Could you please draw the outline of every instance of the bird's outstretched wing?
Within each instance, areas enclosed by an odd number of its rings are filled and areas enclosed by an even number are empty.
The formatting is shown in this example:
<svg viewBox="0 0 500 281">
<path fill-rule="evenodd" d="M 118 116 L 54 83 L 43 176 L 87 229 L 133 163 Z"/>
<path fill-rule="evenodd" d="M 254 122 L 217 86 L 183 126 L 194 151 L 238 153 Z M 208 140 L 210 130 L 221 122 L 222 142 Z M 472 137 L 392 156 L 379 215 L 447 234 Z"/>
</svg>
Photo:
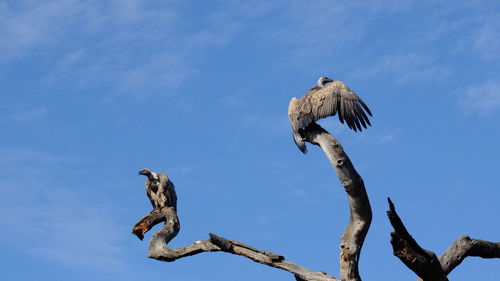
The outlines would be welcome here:
<svg viewBox="0 0 500 281">
<path fill-rule="evenodd" d="M 304 96 L 299 101 L 301 109 L 298 115 L 298 121 L 300 128 L 304 128 L 311 123 L 325 117 L 337 114 L 341 123 L 346 122 L 347 126 L 355 131 L 362 131 L 362 127 L 366 128 L 371 124 L 366 113 L 371 116 L 371 112 L 365 103 L 349 88 L 342 81 L 334 81 L 324 87 L 314 87 Z"/>
</svg>

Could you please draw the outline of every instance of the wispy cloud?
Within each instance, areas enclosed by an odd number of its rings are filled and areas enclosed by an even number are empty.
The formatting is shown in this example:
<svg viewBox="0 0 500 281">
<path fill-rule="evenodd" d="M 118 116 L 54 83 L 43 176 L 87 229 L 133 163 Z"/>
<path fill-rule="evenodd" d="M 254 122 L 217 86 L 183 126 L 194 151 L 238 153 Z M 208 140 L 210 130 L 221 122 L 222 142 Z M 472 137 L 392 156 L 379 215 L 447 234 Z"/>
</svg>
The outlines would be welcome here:
<svg viewBox="0 0 500 281">
<path fill-rule="evenodd" d="M 382 1 L 337 1 L 333 3 L 329 1 L 315 1 L 313 5 L 302 1 L 292 1 L 281 6 L 277 13 L 281 24 L 275 27 L 268 28 L 261 33 L 268 38 L 272 38 L 285 48 L 283 53 L 287 56 L 282 58 L 287 60 L 287 64 L 306 64 L 311 65 L 312 61 L 317 63 L 322 61 L 331 64 L 333 58 L 338 58 L 347 45 L 350 48 L 358 46 L 366 32 L 371 21 L 381 16 L 406 10 L 411 6 L 413 1 L 399 1 L 397 5 L 393 2 L 381 0 Z"/>
<path fill-rule="evenodd" d="M 379 143 L 386 144 L 391 143 L 398 139 L 399 136 L 400 138 L 401 132 L 401 128 L 394 128 L 384 132 L 380 132 L 375 135 L 374 136 Z"/>
<path fill-rule="evenodd" d="M 5 117 L 10 122 L 20 123 L 24 123 L 42 120 L 46 118 L 48 114 L 48 111 L 46 107 L 42 106 L 38 106 L 36 107 L 26 108 L 15 111 Z"/>
<path fill-rule="evenodd" d="M 231 93 L 222 97 L 220 100 L 221 105 L 222 105 L 228 108 L 241 108 L 247 106 L 250 102 L 251 96 L 241 91 L 236 91 L 238 92 Z"/>
<path fill-rule="evenodd" d="M 265 114 L 261 113 L 255 114 L 248 114 L 238 121 L 240 125 L 250 128 L 254 132 L 265 135 L 272 134 L 281 134 L 289 132 L 290 126 L 288 116 L 285 111 L 283 114 Z"/>
<path fill-rule="evenodd" d="M 414 82 L 420 80 L 437 80 L 442 79 L 450 75 L 450 70 L 436 65 L 434 57 L 430 55 L 426 55 L 416 52 L 409 53 L 399 53 L 387 55 L 377 59 L 375 62 L 366 68 L 357 70 L 351 73 L 351 75 L 364 77 L 379 76 L 386 76 L 395 77 L 394 81 L 400 83 Z"/>
<path fill-rule="evenodd" d="M 361 57 L 370 27 L 370 23 L 392 14 L 408 12 L 415 5 L 416 1 L 363 1 L 359 2 L 339 1 L 334 4 L 327 0 L 317 1 L 313 5 L 299 1 L 279 1 L 264 3 L 257 1 L 233 1 L 200 14 L 195 20 L 190 15 L 189 5 L 179 1 L 154 1 L 152 5 L 130 0 L 101 2 L 97 1 L 51 0 L 42 2 L 36 1 L 25 1 L 17 5 L 5 3 L 0 5 L 0 63 L 47 53 L 51 54 L 48 68 L 41 80 L 47 85 L 65 84 L 85 89 L 89 85 L 94 85 L 109 99 L 123 94 L 134 95 L 140 98 L 156 95 L 169 95 L 190 78 L 197 75 L 200 63 L 209 48 L 223 46 L 240 36 L 254 37 L 271 47 L 278 47 L 282 50 L 273 61 L 278 65 L 315 65 L 317 69 L 335 71 L 334 66 L 351 69 L 359 68 L 351 75 L 360 75 L 397 74 L 397 81 L 401 83 L 423 79 L 441 79 L 449 76 L 451 70 L 436 63 L 440 54 L 422 53 L 420 48 L 448 34 L 462 34 L 460 40 L 447 49 L 475 50 L 485 58 L 498 58 L 500 43 L 498 33 L 498 15 L 490 13 L 485 17 L 481 11 L 468 8 L 476 5 L 472 2 L 461 8 L 471 10 L 470 15 L 461 19 L 448 20 L 455 11 L 450 8 L 423 19 L 421 32 L 415 31 L 417 36 L 398 38 L 401 49 L 380 55 L 378 60 L 346 62 L 341 57 L 344 50 L 359 47 Z"/>
<path fill-rule="evenodd" d="M 0 177 L 0 213 L 9 214 L 1 218 L 0 239 L 4 245 L 15 248 L 21 253 L 35 256 L 61 264 L 101 270 L 107 269 L 109 263 L 113 269 L 124 265 L 120 257 L 121 250 L 119 240 L 121 228 L 113 217 L 113 207 L 95 203 L 79 191 L 80 184 L 72 182 L 66 178 L 64 173 L 55 178 L 53 174 L 54 170 L 59 171 L 63 162 L 62 158 L 52 154 L 37 150 L 21 148 L 8 148 L 2 147 L 0 151 Z"/>
<path fill-rule="evenodd" d="M 43 174 L 44 169 L 48 169 L 61 160 L 59 156 L 46 152 L 28 148 L 0 147 L 0 175 L 4 175 L 4 178 L 15 175 L 21 171 L 33 177 L 37 177 Z"/>
<path fill-rule="evenodd" d="M 459 99 L 458 104 L 472 111 L 484 114 L 488 114 L 500 109 L 500 81 L 496 80 L 490 80 L 479 84 L 471 86 L 465 90 Z"/>
<path fill-rule="evenodd" d="M 486 59 L 500 59 L 500 23 L 497 18 L 500 18 L 500 12 L 487 17 L 482 24 L 478 30 L 474 32 L 473 39 L 471 43 L 473 47 L 478 53 L 481 56 Z"/>
<path fill-rule="evenodd" d="M 0 65 L 45 53 L 48 60 L 48 69 L 40 80 L 47 86 L 69 85 L 73 88 L 85 89 L 91 85 L 96 86 L 108 95 L 134 94 L 138 96 L 165 95 L 179 86 L 191 75 L 196 74 L 198 61 L 202 59 L 204 52 L 208 47 L 224 44 L 231 33 L 231 27 L 227 26 L 208 15 L 198 22 L 193 22 L 184 14 L 189 12 L 176 1 L 164 1 L 147 4 L 135 1 L 109 1 L 105 3 L 98 1 L 51 0 L 43 2 L 31 1 L 18 5 L 0 4 L 0 35 L 3 39 L 0 45 Z"/>
<path fill-rule="evenodd" d="M 445 51 L 449 53 L 464 53 L 473 54 L 480 58 L 488 60 L 500 58 L 499 52 L 497 51 L 500 47 L 500 24 L 497 19 L 500 15 L 497 8 L 492 6 L 494 2 L 470 0 L 472 1 L 462 1 L 456 5 L 442 5 L 431 14 L 424 24 L 423 32 L 414 40 L 420 42 L 420 46 L 424 47 L 427 44 L 431 44 L 440 39 L 446 40 L 445 45 Z"/>
<path fill-rule="evenodd" d="M 24 208 L 22 221 L 29 222 L 27 227 L 15 226 L 28 232 L 31 238 L 29 245 L 24 245 L 29 253 L 67 265 L 76 265 L 100 270 L 110 266 L 114 268 L 124 266 L 123 262 L 120 257 L 122 251 L 118 244 L 119 229 L 110 215 L 111 210 L 88 202 L 84 204 L 78 200 L 78 196 L 67 189 L 51 190 L 43 195 L 44 203 Z M 23 235 L 18 232 L 18 237 Z"/>
<path fill-rule="evenodd" d="M 382 135 L 378 137 L 378 138 L 380 142 L 384 143 L 388 143 L 393 141 L 395 137 L 395 135 L 391 133 L 392 134 Z"/>
</svg>

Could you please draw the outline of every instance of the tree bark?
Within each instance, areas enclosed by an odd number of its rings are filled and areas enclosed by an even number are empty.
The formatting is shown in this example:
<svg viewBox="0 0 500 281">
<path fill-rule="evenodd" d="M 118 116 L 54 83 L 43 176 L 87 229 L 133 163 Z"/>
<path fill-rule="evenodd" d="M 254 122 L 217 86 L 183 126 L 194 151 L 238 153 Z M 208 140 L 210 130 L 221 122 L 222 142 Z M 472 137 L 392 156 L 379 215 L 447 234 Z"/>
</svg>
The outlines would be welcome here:
<svg viewBox="0 0 500 281">
<path fill-rule="evenodd" d="M 267 251 L 260 250 L 234 240 L 231 240 L 209 233 L 210 239 L 195 242 L 189 245 L 175 249 L 168 248 L 168 243 L 180 232 L 180 225 L 175 206 L 171 206 L 155 209 L 136 223 L 132 231 L 138 238 L 142 240 L 145 233 L 157 224 L 165 221 L 165 225 L 152 236 L 149 246 L 149 258 L 167 262 L 171 262 L 181 258 L 205 252 L 216 252 L 221 251 L 245 257 L 259 263 L 284 270 L 293 274 L 297 280 L 314 281 L 338 281 L 335 277 L 329 276 L 323 272 L 315 272 L 286 260 L 283 256 Z M 165 198 L 175 198 L 175 188 L 165 189 L 174 194 L 169 194 Z"/>
<path fill-rule="evenodd" d="M 409 233 L 398 215 L 390 198 L 388 200 L 390 210 L 386 212 L 395 231 L 391 233 L 391 243 L 393 247 L 393 253 L 410 269 L 425 281 L 448 281 L 448 280 L 435 253 L 422 248 L 418 244 Z"/>
<path fill-rule="evenodd" d="M 314 281 L 338 281 L 335 277 L 326 275 L 324 272 L 315 272 L 286 260 L 283 256 L 267 251 L 257 249 L 240 242 L 224 238 L 211 233 L 209 234 L 210 239 L 195 242 L 189 245 L 176 249 L 172 249 L 168 247 L 168 243 L 179 233 L 180 226 L 176 211 L 173 207 L 165 207 L 153 211 L 138 222 L 134 228 L 133 233 L 140 238 L 143 234 L 142 229 L 150 229 L 156 224 L 165 220 L 165 225 L 157 232 L 153 236 L 150 242 L 148 257 L 154 259 L 167 262 L 171 262 L 181 258 L 205 252 L 214 252 L 221 251 L 245 257 L 259 263 L 291 272 L 297 278 L 301 280 Z M 141 233 L 138 236 L 136 232 Z M 158 218 L 163 215 L 162 219 Z"/>
<path fill-rule="evenodd" d="M 314 272 L 286 260 L 283 256 L 251 247 L 240 242 L 220 237 L 214 234 L 210 234 L 210 240 L 197 241 L 182 248 L 172 249 L 168 247 L 168 243 L 178 234 L 180 227 L 176 211 L 174 207 L 166 207 L 153 211 L 138 222 L 133 229 L 133 233 L 142 240 L 144 234 L 156 224 L 165 221 L 165 226 L 153 235 L 149 247 L 149 258 L 170 262 L 180 258 L 204 252 L 222 251 L 246 257 L 256 262 L 291 272 L 297 280 L 318 281 L 333 281 L 337 279 L 322 272 Z M 311 124 L 304 132 L 305 140 L 322 148 L 336 172 L 347 193 L 350 207 L 350 220 L 342 236 L 340 260 L 340 267 L 341 279 L 345 281 L 360 281 L 358 265 L 362 246 L 371 222 L 372 214 L 369 200 L 362 179 L 357 172 L 339 142 L 325 130 L 316 124 Z"/>
<path fill-rule="evenodd" d="M 321 147 L 335 170 L 348 196 L 350 208 L 350 219 L 347 227 L 342 236 L 340 262 L 340 267 L 341 279 L 345 281 L 361 281 L 358 265 L 362 246 L 370 226 L 372 218 L 372 213 L 370 204 L 362 178 L 358 174 L 349 158 L 336 138 L 335 138 L 320 126 L 313 122 L 304 132 L 306 141 Z"/>
<path fill-rule="evenodd" d="M 459 238 L 453 242 L 451 246 L 439 257 L 439 260 L 444 272 L 448 274 L 463 261 L 466 257 L 473 256 L 485 258 L 500 258 L 500 242 L 495 242 L 497 243 L 476 239 L 471 239 L 469 236 L 465 235 Z"/>
<path fill-rule="evenodd" d="M 221 251 L 245 257 L 262 264 L 288 271 L 293 274 L 297 281 L 336 281 L 337 279 L 321 271 L 315 272 L 286 260 L 283 256 L 267 251 L 260 250 L 234 240 L 230 240 L 210 233 L 210 239 L 195 242 L 189 245 L 175 249 L 168 248 L 168 243 L 179 233 L 180 225 L 175 206 L 167 206 L 152 211 L 141 219 L 133 228 L 132 233 L 142 240 L 145 233 L 158 223 L 165 222 L 164 226 L 152 236 L 149 246 L 149 257 L 162 261 L 171 262 L 181 258 L 205 252 L 214 252 Z M 362 246 L 371 222 L 372 214 L 369 200 L 362 179 L 354 168 L 350 160 L 337 140 L 325 130 L 316 124 L 312 124 L 303 132 L 304 140 L 321 147 L 335 170 L 348 196 L 350 208 L 350 218 L 349 223 L 342 236 L 340 260 L 340 268 L 342 281 L 360 280 L 358 265 Z M 395 231 L 391 233 L 391 242 L 395 256 L 399 257 L 403 263 L 425 281 L 447 281 L 447 275 L 468 256 L 476 256 L 484 258 L 500 258 L 500 242 L 492 242 L 470 238 L 466 236 L 459 237 L 438 259 L 433 252 L 421 248 L 408 232 L 396 211 L 392 202 L 388 198 L 390 210 L 386 213 Z M 175 189 L 171 187 L 169 195 L 175 196 Z"/>
<path fill-rule="evenodd" d="M 433 281 L 448 280 L 446 276 L 468 256 L 476 256 L 484 258 L 500 258 L 500 242 L 492 242 L 476 239 L 471 239 L 469 236 L 465 235 L 455 240 L 452 244 L 438 259 L 434 252 L 421 248 L 408 232 L 396 211 L 393 202 L 388 197 L 388 201 L 390 209 L 387 213 L 392 226 L 394 227 L 395 231 L 391 233 L 391 243 L 393 247 L 394 253 L 403 263 L 420 277 L 417 281 Z"/>
<path fill-rule="evenodd" d="M 144 236 L 144 234 L 148 231 L 154 226 L 159 223 L 165 221 L 166 215 L 165 217 L 166 208 L 162 208 L 160 209 L 156 209 L 152 210 L 149 214 L 145 216 L 137 222 L 133 228 L 132 233 L 136 235 L 140 240 L 143 240 Z"/>
</svg>

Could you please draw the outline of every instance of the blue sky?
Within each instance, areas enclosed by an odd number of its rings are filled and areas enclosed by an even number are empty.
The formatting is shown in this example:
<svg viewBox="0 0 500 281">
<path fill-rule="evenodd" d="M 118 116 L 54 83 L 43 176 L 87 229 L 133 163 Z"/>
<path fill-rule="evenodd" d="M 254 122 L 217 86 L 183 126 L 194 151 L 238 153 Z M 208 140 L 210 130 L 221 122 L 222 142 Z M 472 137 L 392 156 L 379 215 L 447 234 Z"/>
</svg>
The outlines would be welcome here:
<svg viewBox="0 0 500 281">
<path fill-rule="evenodd" d="M 361 255 L 360 271 L 364 280 L 415 280 L 415 275 L 393 256 L 388 237 L 391 228 L 386 217 L 386 197 L 390 196 L 411 233 L 422 246 L 439 254 L 462 234 L 492 241 L 500 241 L 498 186 L 500 147 L 500 4 L 496 1 L 338 1 L 96 1 L 52 0 L 44 1 L 0 1 L 0 210 L 3 214 L 0 229 L 0 275 L 6 280 L 179 280 L 291 280 L 292 275 L 223 253 L 206 253 L 167 264 L 146 258 L 150 233 L 142 243 L 129 233 L 133 224 L 151 209 L 144 191 L 144 178 L 136 174 L 143 167 L 166 172 L 176 185 L 181 231 L 171 244 L 175 248 L 207 237 L 210 232 L 284 255 L 293 262 L 337 276 L 340 238 L 349 218 L 345 192 L 322 151 L 310 145 L 309 154 L 303 156 L 293 143 L 287 114 L 288 102 L 294 96 L 301 97 L 323 75 L 346 82 L 373 110 L 372 127 L 361 133 L 352 132 L 335 117 L 319 122 L 340 140 L 365 182 L 375 216 Z M 453 280 L 496 280 L 500 261 L 469 258 L 449 276 Z"/>
</svg>

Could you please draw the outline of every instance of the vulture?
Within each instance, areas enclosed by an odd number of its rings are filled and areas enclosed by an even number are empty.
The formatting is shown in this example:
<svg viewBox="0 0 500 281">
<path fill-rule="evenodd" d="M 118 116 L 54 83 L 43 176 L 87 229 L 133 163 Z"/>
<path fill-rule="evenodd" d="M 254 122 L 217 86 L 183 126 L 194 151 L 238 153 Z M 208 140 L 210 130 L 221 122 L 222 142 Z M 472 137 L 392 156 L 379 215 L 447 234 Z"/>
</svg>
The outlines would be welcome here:
<svg viewBox="0 0 500 281">
<path fill-rule="evenodd" d="M 177 199 L 175 189 L 173 184 L 166 175 L 166 174 L 162 172 L 160 174 L 153 172 L 146 168 L 139 171 L 139 175 L 144 175 L 147 177 L 145 186 L 147 195 L 154 209 L 159 209 L 163 207 L 172 207 L 176 210 Z"/>
<path fill-rule="evenodd" d="M 294 97 L 290 100 L 288 113 L 292 128 L 294 141 L 300 150 L 305 154 L 307 151 L 302 133 L 309 125 L 313 124 L 319 119 L 337 114 L 341 123 L 345 121 L 348 127 L 355 131 L 362 131 L 362 127 L 367 128 L 367 124 L 371 126 L 367 114 L 372 116 L 371 112 L 367 106 L 356 94 L 341 81 L 335 81 L 322 75 L 318 81 L 318 85 L 309 90 L 302 98 L 298 99 Z"/>
</svg>

